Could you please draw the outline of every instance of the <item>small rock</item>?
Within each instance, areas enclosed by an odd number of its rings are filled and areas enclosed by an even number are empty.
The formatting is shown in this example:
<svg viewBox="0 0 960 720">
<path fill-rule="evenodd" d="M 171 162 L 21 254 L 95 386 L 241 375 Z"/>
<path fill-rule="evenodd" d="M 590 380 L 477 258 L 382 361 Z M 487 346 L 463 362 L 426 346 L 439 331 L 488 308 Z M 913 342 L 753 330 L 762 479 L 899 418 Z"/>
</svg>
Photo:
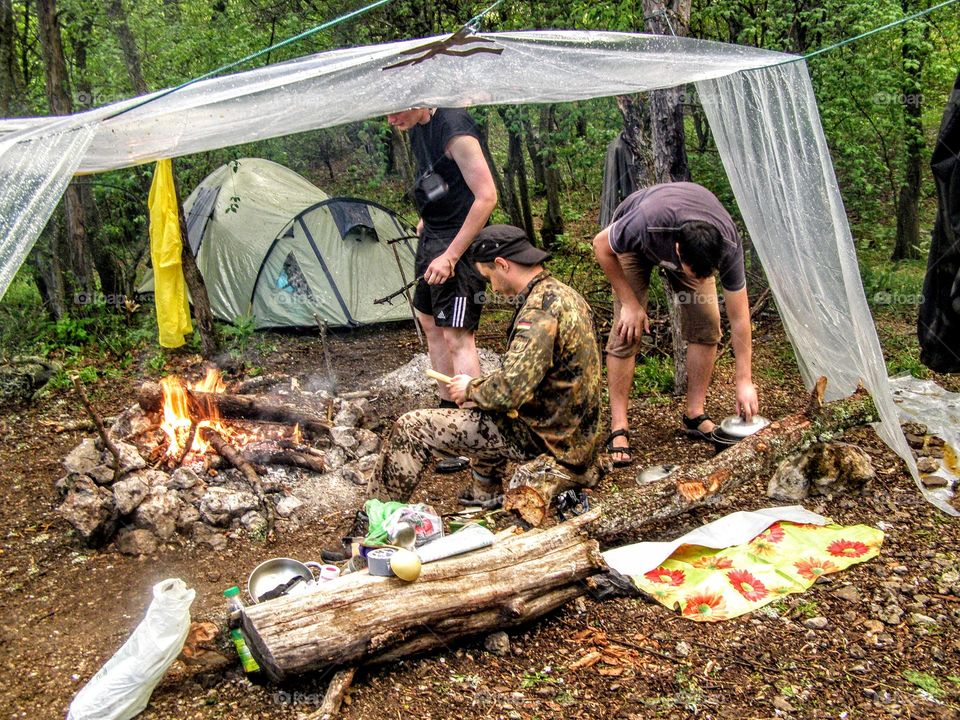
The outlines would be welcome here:
<svg viewBox="0 0 960 720">
<path fill-rule="evenodd" d="M 780 464 L 768 483 L 767 496 L 778 500 L 797 501 L 809 496 L 822 495 L 829 497 L 859 491 L 874 479 L 875 474 L 870 457 L 862 448 L 846 443 L 834 442 L 824 443 L 820 442 L 811 446 L 800 454 L 789 457 Z"/>
<path fill-rule="evenodd" d="M 926 438 L 927 442 L 927 448 L 935 447 L 940 448 L 944 447 L 945 443 L 944 439 L 936 435 L 932 435 Z"/>
<path fill-rule="evenodd" d="M 865 629 L 868 634 L 875 634 L 880 632 L 884 629 L 884 625 L 881 621 L 873 619 L 866 619 L 863 624 Z"/>
<path fill-rule="evenodd" d="M 860 593 L 856 587 L 852 585 L 850 585 L 839 588 L 831 593 L 835 597 L 851 603 L 861 603 L 861 598 Z"/>
<path fill-rule="evenodd" d="M 105 486 L 112 483 L 116 474 L 113 468 L 106 465 L 101 464 L 89 470 L 87 474 L 99 485 Z"/>
<path fill-rule="evenodd" d="M 134 470 L 138 470 L 146 467 L 146 463 L 135 445 L 121 441 L 116 441 L 114 444 L 120 456 L 121 468 L 123 472 L 128 472 Z M 112 454 L 107 451 L 104 455 L 109 458 L 109 462 L 113 462 Z"/>
<path fill-rule="evenodd" d="M 485 649 L 493 655 L 504 656 L 510 653 L 510 640 L 508 634 L 502 631 L 490 634 L 485 638 L 484 645 Z"/>
<path fill-rule="evenodd" d="M 176 524 L 180 514 L 182 503 L 176 493 L 164 487 L 155 487 L 150 490 L 149 495 L 138 505 L 134 514 L 136 526 L 150 530 L 162 540 L 169 540 L 176 533 Z"/>
<path fill-rule="evenodd" d="M 587 607 L 585 599 L 581 596 L 576 598 L 573 603 L 574 610 L 576 614 L 582 614 L 587 611 Z"/>
<path fill-rule="evenodd" d="M 902 431 L 906 434 L 911 434 L 915 436 L 924 436 L 928 434 L 928 428 L 925 424 L 918 422 L 906 422 L 901 425 Z"/>
<path fill-rule="evenodd" d="M 193 506 L 188 504 L 184 504 L 176 521 L 176 528 L 178 532 L 184 535 L 190 535 L 195 524 L 200 521 L 200 512 Z"/>
<path fill-rule="evenodd" d="M 924 437 L 911 433 L 905 433 L 906 440 L 911 448 L 919 449 L 924 447 Z"/>
<path fill-rule="evenodd" d="M 380 447 L 380 437 L 375 433 L 370 430 L 359 428 L 354 431 L 354 436 L 357 441 L 356 454 L 360 456 L 368 455 L 373 453 L 377 453 Z"/>
<path fill-rule="evenodd" d="M 228 524 L 233 517 L 239 517 L 251 510 L 258 509 L 260 504 L 256 496 L 251 492 L 234 490 L 224 487 L 209 487 L 201 499 L 199 510 L 204 521 L 214 525 L 223 526 Z"/>
<path fill-rule="evenodd" d="M 340 407 L 335 416 L 333 421 L 336 426 L 348 427 L 355 428 L 361 425 L 364 416 L 365 406 L 357 402 L 349 401 L 340 401 Z"/>
<path fill-rule="evenodd" d="M 847 647 L 847 651 L 850 656 L 855 659 L 862 659 L 866 657 L 866 651 L 857 643 L 852 643 Z"/>
<path fill-rule="evenodd" d="M 901 624 L 903 617 L 903 611 L 898 605 L 890 605 L 879 615 L 879 619 L 888 625 L 894 626 Z"/>
<path fill-rule="evenodd" d="M 877 691 L 871 688 L 864 688 L 861 693 L 867 698 L 875 702 L 879 697 Z"/>
<path fill-rule="evenodd" d="M 215 550 L 221 550 L 225 549 L 228 543 L 227 538 L 222 534 L 202 523 L 195 523 L 193 531 L 193 540 L 198 543 L 204 544 Z"/>
<path fill-rule="evenodd" d="M 686 657 L 690 655 L 691 649 L 690 645 L 684 641 L 679 641 L 675 647 L 675 651 L 679 657 Z"/>
<path fill-rule="evenodd" d="M 368 478 L 362 473 L 352 464 L 348 464 L 339 469 L 340 476 L 345 480 L 359 486 L 366 486 L 368 483 Z"/>
<path fill-rule="evenodd" d="M 85 475 L 92 469 L 101 464 L 100 455 L 100 451 L 97 447 L 95 441 L 91 438 L 84 438 L 79 445 L 74 448 L 63 460 L 63 465 L 67 475 L 72 473 Z"/>
<path fill-rule="evenodd" d="M 328 471 L 334 471 L 339 469 L 346 463 L 347 457 L 346 453 L 343 448 L 334 446 L 324 450 L 324 462 L 325 466 Z"/>
<path fill-rule="evenodd" d="M 303 505 L 303 502 L 298 498 L 292 495 L 287 495 L 280 499 L 276 506 L 276 513 L 279 517 L 288 518 L 299 508 Z"/>
<path fill-rule="evenodd" d="M 927 474 L 936 472 L 940 467 L 940 463 L 937 459 L 930 457 L 920 457 L 917 461 L 917 468 L 919 472 Z"/>
<path fill-rule="evenodd" d="M 167 487 L 177 490 L 188 490 L 204 482 L 201 479 L 192 469 L 181 467 L 173 471 L 166 483 Z"/>
<path fill-rule="evenodd" d="M 829 621 L 826 617 L 820 616 L 805 619 L 801 624 L 805 627 L 814 630 L 823 630 L 829 626 Z"/>
<path fill-rule="evenodd" d="M 156 537 L 153 533 L 146 529 L 140 528 L 123 528 L 117 535 L 115 543 L 118 551 L 127 555 L 151 555 L 155 553 L 158 546 L 158 542 Z"/>
<path fill-rule="evenodd" d="M 933 618 L 924 614 L 915 612 L 910 615 L 910 623 L 913 625 L 935 625 L 939 623 Z"/>
<path fill-rule="evenodd" d="M 88 544 L 96 545 L 105 542 L 113 535 L 119 515 L 111 491 L 96 485 L 91 479 L 85 476 L 79 476 L 73 487 L 67 494 L 57 512 L 73 526 Z"/>
<path fill-rule="evenodd" d="M 909 567 L 902 565 L 898 565 L 891 570 L 898 575 L 906 575 L 909 571 Z"/>
<path fill-rule="evenodd" d="M 332 441 L 335 446 L 349 450 L 352 450 L 358 446 L 358 441 L 355 432 L 355 428 L 351 427 L 335 427 L 331 428 L 329 432 Z"/>
<path fill-rule="evenodd" d="M 148 495 L 150 491 L 148 484 L 141 478 L 134 475 L 121 479 L 112 486 L 112 490 L 118 511 L 121 515 L 126 515 L 134 511 Z"/>
<path fill-rule="evenodd" d="M 262 514 L 254 509 L 244 514 L 240 519 L 240 523 L 247 531 L 250 535 L 257 535 L 265 532 L 267 524 L 266 520 Z"/>
<path fill-rule="evenodd" d="M 856 674 L 865 674 L 868 672 L 868 668 L 862 664 L 858 664 L 851 667 L 849 672 Z"/>
<path fill-rule="evenodd" d="M 878 646 L 884 647 L 888 647 L 895 644 L 895 638 L 890 634 L 885 632 L 877 635 L 875 639 Z"/>
<path fill-rule="evenodd" d="M 950 484 L 947 478 L 937 475 L 923 475 L 920 480 L 926 488 L 939 488 L 946 487 Z"/>
<path fill-rule="evenodd" d="M 772 704 L 775 709 L 785 713 L 795 713 L 797 709 L 784 698 L 780 696 L 778 696 L 773 699 Z"/>
<path fill-rule="evenodd" d="M 924 453 L 926 453 L 926 456 L 940 460 L 944 458 L 944 447 L 929 447 L 929 446 L 924 449 Z"/>
</svg>

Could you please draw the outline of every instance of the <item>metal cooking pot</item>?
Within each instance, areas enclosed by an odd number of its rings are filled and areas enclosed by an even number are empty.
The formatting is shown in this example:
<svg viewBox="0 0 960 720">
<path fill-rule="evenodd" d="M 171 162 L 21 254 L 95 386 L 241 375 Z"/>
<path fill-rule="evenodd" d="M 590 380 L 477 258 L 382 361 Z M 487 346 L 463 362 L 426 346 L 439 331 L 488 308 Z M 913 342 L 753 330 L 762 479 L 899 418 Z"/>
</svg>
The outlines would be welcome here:
<svg viewBox="0 0 960 720">
<path fill-rule="evenodd" d="M 255 568 L 248 578 L 247 589 L 248 594 L 252 601 L 256 603 L 284 595 L 297 585 L 314 582 L 314 576 L 311 568 L 316 568 L 319 575 L 324 572 L 325 566 L 315 562 L 308 562 L 304 563 L 290 558 L 275 558 L 263 562 Z"/>
<path fill-rule="evenodd" d="M 648 467 L 643 470 L 637 475 L 636 480 L 637 484 L 644 484 L 656 481 L 665 477 L 674 471 L 680 465 L 672 464 L 662 464 Z"/>
<path fill-rule="evenodd" d="M 768 419 L 756 415 L 748 422 L 741 417 L 734 415 L 723 419 L 719 426 L 715 428 L 711 435 L 715 449 L 718 453 L 760 430 L 771 423 Z"/>
</svg>

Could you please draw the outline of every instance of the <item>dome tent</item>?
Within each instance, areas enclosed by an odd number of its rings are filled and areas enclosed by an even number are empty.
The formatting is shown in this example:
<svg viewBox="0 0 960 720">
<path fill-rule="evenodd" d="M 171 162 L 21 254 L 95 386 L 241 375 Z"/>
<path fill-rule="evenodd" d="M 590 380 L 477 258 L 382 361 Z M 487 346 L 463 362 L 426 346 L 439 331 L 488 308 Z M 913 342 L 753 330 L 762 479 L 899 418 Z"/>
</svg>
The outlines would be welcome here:
<svg viewBox="0 0 960 720">
<path fill-rule="evenodd" d="M 318 318 L 331 326 L 352 326 L 411 318 L 409 307 L 405 302 L 374 306 L 375 298 L 389 295 L 414 277 L 414 229 L 389 209 L 372 201 L 352 198 L 331 197 L 288 168 L 264 159 L 250 158 L 229 162 L 209 174 L 184 201 L 189 243 L 206 284 L 212 311 L 217 318 L 229 322 L 251 314 L 257 328 L 314 326 Z M 149 293 L 153 289 L 151 276 L 138 290 Z"/>
</svg>

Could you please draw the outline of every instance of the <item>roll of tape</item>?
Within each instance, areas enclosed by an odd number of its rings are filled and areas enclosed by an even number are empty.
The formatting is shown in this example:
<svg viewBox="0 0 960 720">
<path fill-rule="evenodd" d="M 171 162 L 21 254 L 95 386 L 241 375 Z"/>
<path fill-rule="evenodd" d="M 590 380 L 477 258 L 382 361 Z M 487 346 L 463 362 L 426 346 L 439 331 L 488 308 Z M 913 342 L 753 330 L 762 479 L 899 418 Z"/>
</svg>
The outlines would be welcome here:
<svg viewBox="0 0 960 720">
<path fill-rule="evenodd" d="M 367 561 L 370 575 L 389 577 L 394 575 L 390 565 L 390 560 L 397 550 L 393 548 L 378 548 L 367 552 Z"/>
</svg>

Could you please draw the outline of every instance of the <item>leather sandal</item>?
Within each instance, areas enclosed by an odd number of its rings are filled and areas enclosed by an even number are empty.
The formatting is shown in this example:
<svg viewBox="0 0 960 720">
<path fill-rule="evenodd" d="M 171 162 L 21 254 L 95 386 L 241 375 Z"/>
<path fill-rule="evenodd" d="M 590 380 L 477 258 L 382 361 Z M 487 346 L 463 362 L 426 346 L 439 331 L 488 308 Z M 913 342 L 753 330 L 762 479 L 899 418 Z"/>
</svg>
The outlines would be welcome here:
<svg viewBox="0 0 960 720">
<path fill-rule="evenodd" d="M 438 461 L 435 466 L 435 471 L 444 474 L 455 473 L 469 468 L 470 462 L 468 458 L 462 457 L 449 457 Z"/>
<path fill-rule="evenodd" d="M 683 414 L 682 419 L 686 436 L 693 440 L 701 440 L 709 442 L 713 442 L 712 434 L 712 430 L 709 432 L 705 432 L 699 429 L 702 424 L 707 421 L 713 422 L 709 415 L 704 413 L 694 418 L 690 418 Z"/>
<path fill-rule="evenodd" d="M 616 460 L 611 457 L 612 465 L 617 468 L 630 466 L 633 462 L 633 451 L 630 442 L 630 433 L 625 429 L 621 429 L 610 432 L 606 442 L 605 448 L 609 455 L 617 454 L 621 455 L 621 460 Z M 614 446 L 613 440 L 618 437 L 623 437 L 627 439 L 628 444 L 624 447 Z M 623 454 L 629 456 L 628 459 L 622 459 Z"/>
</svg>

